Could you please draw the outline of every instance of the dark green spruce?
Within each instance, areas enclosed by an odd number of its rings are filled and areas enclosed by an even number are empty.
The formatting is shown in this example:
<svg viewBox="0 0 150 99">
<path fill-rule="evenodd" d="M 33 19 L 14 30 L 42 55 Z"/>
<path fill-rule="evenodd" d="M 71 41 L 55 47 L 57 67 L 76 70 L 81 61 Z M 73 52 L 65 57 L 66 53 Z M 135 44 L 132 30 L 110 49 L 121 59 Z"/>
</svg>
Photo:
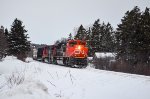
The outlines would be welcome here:
<svg viewBox="0 0 150 99">
<path fill-rule="evenodd" d="M 18 59 L 24 60 L 27 56 L 27 55 L 30 50 L 30 41 L 28 41 L 28 34 L 26 34 L 27 30 L 24 28 L 26 27 L 21 24 L 24 23 L 20 20 L 19 20 L 16 18 L 13 23 L 11 27 L 11 30 L 9 36 L 9 53 L 12 55 L 17 56 Z"/>
</svg>

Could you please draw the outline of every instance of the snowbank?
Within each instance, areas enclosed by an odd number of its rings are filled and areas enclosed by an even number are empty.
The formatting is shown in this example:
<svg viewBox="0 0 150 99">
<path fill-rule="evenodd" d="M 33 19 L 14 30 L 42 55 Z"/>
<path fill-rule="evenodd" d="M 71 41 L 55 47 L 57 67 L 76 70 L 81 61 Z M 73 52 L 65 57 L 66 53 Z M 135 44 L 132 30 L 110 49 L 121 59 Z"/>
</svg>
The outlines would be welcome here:
<svg viewBox="0 0 150 99">
<path fill-rule="evenodd" d="M 23 62 L 17 59 L 16 57 L 12 56 L 8 56 L 1 62 L 0 63 L 0 74 L 4 74 L 7 73 L 5 74 L 9 73 L 16 72 L 21 70 L 24 69 L 24 68 L 26 64 L 26 63 Z"/>
<path fill-rule="evenodd" d="M 150 77 L 148 76 L 144 76 L 131 74 L 112 72 L 111 71 L 97 70 L 89 67 L 89 66 L 85 69 L 81 69 L 65 67 L 56 65 L 42 63 L 32 60 L 28 63 L 23 63 L 25 62 L 20 61 L 13 57 L 8 57 L 2 62 L 0 62 L 0 99 L 150 99 L 150 93 L 149 95 L 150 85 Z M 22 79 L 20 83 L 16 83 L 21 79 Z"/>
</svg>

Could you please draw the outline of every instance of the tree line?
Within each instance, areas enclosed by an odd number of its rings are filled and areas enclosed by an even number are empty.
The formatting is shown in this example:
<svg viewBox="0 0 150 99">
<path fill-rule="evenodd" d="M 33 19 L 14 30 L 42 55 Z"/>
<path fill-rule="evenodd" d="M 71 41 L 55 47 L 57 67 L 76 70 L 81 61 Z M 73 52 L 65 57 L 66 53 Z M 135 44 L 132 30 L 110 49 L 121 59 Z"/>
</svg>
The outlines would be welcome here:
<svg viewBox="0 0 150 99">
<path fill-rule="evenodd" d="M 139 7 L 135 6 L 131 11 L 127 11 L 125 14 L 125 15 L 121 20 L 121 22 L 118 26 L 116 30 L 114 30 L 110 23 L 108 23 L 100 22 L 100 19 L 97 19 L 92 26 L 87 29 L 84 28 L 83 25 L 80 26 L 77 31 L 76 35 L 74 37 L 70 32 L 68 39 L 74 39 L 85 40 L 89 49 L 89 56 L 94 56 L 92 55 L 96 52 L 116 52 L 118 56 L 118 58 L 121 58 L 126 60 L 129 59 L 135 59 L 135 61 L 145 62 L 149 61 L 150 51 L 150 13 L 149 8 L 146 7 L 145 11 L 141 12 Z"/>
<path fill-rule="evenodd" d="M 141 12 L 139 8 L 136 5 L 131 11 L 127 11 L 125 14 L 125 15 L 121 20 L 121 24 L 119 24 L 115 35 L 116 35 L 116 42 L 117 48 L 116 50 L 118 54 L 118 58 L 123 58 L 121 59 L 128 60 L 131 64 L 142 63 L 150 63 L 150 13 L 149 8 L 146 8 L 144 12 Z"/>
<path fill-rule="evenodd" d="M 84 40 L 87 42 L 87 46 L 89 50 L 89 56 L 93 56 L 95 52 L 112 52 L 116 53 L 116 62 L 112 64 L 112 68 L 110 70 L 120 71 L 134 73 L 150 75 L 150 8 L 146 7 L 144 11 L 141 11 L 139 7 L 135 6 L 132 10 L 127 11 L 123 17 L 122 18 L 120 24 L 116 25 L 119 26 L 114 30 L 110 23 L 108 23 L 100 22 L 100 19 L 98 19 L 93 23 L 94 24 L 87 29 L 85 29 L 82 24 L 80 27 L 79 27 L 75 36 L 72 36 L 72 34 L 70 34 L 68 39 L 77 39 Z"/>
<path fill-rule="evenodd" d="M 89 27 L 87 31 L 83 26 L 83 25 L 80 26 L 77 31 L 76 36 L 75 34 L 74 39 L 76 39 L 83 40 L 87 42 L 87 46 L 89 49 L 89 56 L 93 56 L 95 52 L 114 52 L 115 50 L 115 38 L 114 33 L 115 33 L 113 29 L 113 28 L 110 23 L 105 24 L 103 21 L 101 24 L 99 19 L 97 19 L 92 26 L 93 27 Z M 70 39 L 70 36 L 69 37 Z"/>
</svg>

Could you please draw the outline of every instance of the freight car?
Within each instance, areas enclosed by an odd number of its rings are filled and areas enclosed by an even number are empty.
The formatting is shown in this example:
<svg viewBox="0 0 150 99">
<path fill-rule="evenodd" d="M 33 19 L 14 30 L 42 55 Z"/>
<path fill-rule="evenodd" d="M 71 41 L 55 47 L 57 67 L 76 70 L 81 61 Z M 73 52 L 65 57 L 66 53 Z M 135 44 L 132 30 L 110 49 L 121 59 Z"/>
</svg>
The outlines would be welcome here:
<svg viewBox="0 0 150 99">
<path fill-rule="evenodd" d="M 36 59 L 40 61 L 43 61 L 43 57 L 42 59 L 43 53 L 43 48 L 38 48 L 37 52 L 37 56 Z"/>
</svg>

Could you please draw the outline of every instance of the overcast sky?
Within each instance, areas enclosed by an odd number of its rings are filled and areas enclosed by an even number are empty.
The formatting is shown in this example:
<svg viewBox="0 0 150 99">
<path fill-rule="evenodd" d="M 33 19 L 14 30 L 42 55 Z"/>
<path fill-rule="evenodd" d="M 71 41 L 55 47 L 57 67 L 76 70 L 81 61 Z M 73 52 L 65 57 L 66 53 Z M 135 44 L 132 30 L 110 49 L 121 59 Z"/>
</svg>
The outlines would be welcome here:
<svg viewBox="0 0 150 99">
<path fill-rule="evenodd" d="M 69 33 L 75 34 L 74 33 L 74 29 L 78 27 L 82 24 L 87 28 L 89 26 L 93 24 L 95 20 L 99 18 L 101 22 L 104 21 L 105 23 L 110 22 L 114 28 L 116 28 L 118 23 L 119 25 L 121 19 L 124 15 L 126 11 L 131 10 L 135 7 L 133 6 L 139 6 L 142 11 L 147 7 L 149 7 L 150 9 L 150 0 L 0 0 L 0 25 L 2 25 L 10 30 L 11 25 L 15 18 L 17 18 L 23 21 L 23 25 L 25 25 L 25 30 L 27 28 L 30 39 L 29 39 L 32 43 L 45 44 L 52 44 L 57 40 L 62 38 L 63 37 L 68 37 Z"/>
</svg>

